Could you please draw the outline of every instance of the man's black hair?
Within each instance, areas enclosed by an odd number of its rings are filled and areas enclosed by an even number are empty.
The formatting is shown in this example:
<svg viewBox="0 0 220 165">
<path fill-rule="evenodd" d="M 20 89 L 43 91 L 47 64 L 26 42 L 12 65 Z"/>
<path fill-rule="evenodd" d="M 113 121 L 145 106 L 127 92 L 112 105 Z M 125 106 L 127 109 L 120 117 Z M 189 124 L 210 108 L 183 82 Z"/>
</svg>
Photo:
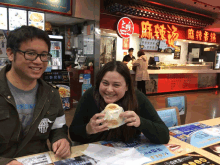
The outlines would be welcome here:
<svg viewBox="0 0 220 165">
<path fill-rule="evenodd" d="M 128 52 L 135 50 L 133 48 L 129 48 Z"/>
<path fill-rule="evenodd" d="M 48 52 L 50 51 L 51 43 L 50 44 L 50 39 L 47 33 L 44 31 L 38 28 L 31 26 L 23 26 L 21 27 L 16 29 L 10 32 L 7 38 L 7 48 L 11 48 L 14 51 L 18 50 L 20 47 L 22 42 L 27 42 L 25 41 L 31 40 L 35 38 L 41 39 L 45 41 L 48 46 Z"/>
</svg>

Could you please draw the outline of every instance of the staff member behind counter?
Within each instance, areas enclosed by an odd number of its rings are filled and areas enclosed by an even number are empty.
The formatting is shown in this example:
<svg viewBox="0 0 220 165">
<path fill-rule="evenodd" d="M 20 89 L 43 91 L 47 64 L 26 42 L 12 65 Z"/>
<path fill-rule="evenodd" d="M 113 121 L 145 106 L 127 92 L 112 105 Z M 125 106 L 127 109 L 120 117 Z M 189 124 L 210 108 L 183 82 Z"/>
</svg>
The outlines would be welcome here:
<svg viewBox="0 0 220 165">
<path fill-rule="evenodd" d="M 84 143 L 88 143 L 103 140 L 125 141 L 129 141 L 133 139 L 138 136 L 142 132 L 146 138 L 147 138 L 153 143 L 168 143 L 169 139 L 169 131 L 165 124 L 160 118 L 152 105 L 145 95 L 138 90 L 134 90 L 130 74 L 128 67 L 124 63 L 117 61 L 111 61 L 103 66 L 97 75 L 95 87 L 88 89 L 84 94 L 80 100 L 77 106 L 74 118 L 69 129 L 70 136 L 72 140 L 77 142 Z M 105 115 L 101 112 L 109 103 L 114 103 L 122 107 L 125 112 L 120 113 L 120 117 L 125 117 L 125 124 L 117 128 L 108 130 L 108 124 L 106 120 L 102 119 Z"/>
<path fill-rule="evenodd" d="M 133 55 L 133 51 L 134 49 L 133 48 L 129 48 L 128 52 L 129 54 L 125 56 L 124 55 L 123 62 L 127 64 L 131 59 L 132 61 L 136 59 L 135 58 Z"/>
<path fill-rule="evenodd" d="M 7 55 L 12 64 L 5 67 L 0 71 L 0 150 L 0 165 L 23 165 L 14 158 L 48 151 L 47 140 L 48 138 L 52 145 L 52 149 L 58 157 L 66 157 L 70 155 L 70 142 L 68 139 L 68 135 L 65 117 L 58 90 L 48 84 L 40 78 L 47 67 L 47 64 L 51 57 L 49 53 L 50 49 L 50 39 L 46 32 L 31 26 L 21 26 L 23 27 L 11 31 L 7 39 Z"/>
</svg>

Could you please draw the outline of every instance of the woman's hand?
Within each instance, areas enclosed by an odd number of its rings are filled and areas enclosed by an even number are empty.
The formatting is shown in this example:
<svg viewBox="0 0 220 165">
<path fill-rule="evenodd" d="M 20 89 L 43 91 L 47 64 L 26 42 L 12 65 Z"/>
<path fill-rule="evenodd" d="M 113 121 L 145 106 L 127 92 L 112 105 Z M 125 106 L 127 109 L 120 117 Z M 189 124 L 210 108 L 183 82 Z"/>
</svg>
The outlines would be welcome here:
<svg viewBox="0 0 220 165">
<path fill-rule="evenodd" d="M 121 112 L 120 117 L 124 118 L 123 117 L 125 118 L 125 124 L 126 122 L 128 127 L 129 126 L 139 127 L 141 123 L 140 121 L 140 117 L 133 111 L 126 111 L 122 113 Z"/>
<path fill-rule="evenodd" d="M 103 119 L 99 119 L 100 117 L 104 118 L 105 114 L 99 113 L 96 114 L 91 118 L 89 123 L 86 126 L 86 130 L 87 134 L 96 134 L 96 133 L 105 131 L 109 129 L 108 126 L 107 122 Z"/>
</svg>

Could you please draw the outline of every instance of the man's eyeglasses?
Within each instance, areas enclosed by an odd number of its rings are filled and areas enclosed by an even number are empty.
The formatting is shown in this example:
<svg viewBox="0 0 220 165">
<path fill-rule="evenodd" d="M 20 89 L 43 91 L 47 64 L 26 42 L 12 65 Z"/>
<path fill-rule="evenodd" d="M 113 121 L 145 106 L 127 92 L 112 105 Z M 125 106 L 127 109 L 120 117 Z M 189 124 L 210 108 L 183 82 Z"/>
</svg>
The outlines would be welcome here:
<svg viewBox="0 0 220 165">
<path fill-rule="evenodd" d="M 47 62 L 51 60 L 52 55 L 50 53 L 46 53 L 38 54 L 35 52 L 31 51 L 27 51 L 15 50 L 16 52 L 20 52 L 24 54 L 24 58 L 27 60 L 31 61 L 35 61 L 37 58 L 39 56 L 42 62 Z"/>
</svg>

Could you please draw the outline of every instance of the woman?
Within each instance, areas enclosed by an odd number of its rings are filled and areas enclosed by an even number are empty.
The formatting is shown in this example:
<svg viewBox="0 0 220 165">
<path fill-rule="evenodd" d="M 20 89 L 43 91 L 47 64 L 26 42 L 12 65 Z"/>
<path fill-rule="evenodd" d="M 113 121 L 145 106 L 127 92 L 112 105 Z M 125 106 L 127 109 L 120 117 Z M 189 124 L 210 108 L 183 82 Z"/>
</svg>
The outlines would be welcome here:
<svg viewBox="0 0 220 165">
<path fill-rule="evenodd" d="M 93 87 L 87 90 L 82 97 L 79 102 L 76 109 L 75 115 L 69 130 L 70 136 L 72 140 L 82 143 L 88 143 L 103 140 L 125 141 L 129 141 L 133 139 L 138 136 L 142 132 L 151 142 L 160 144 L 161 143 L 168 143 L 169 139 L 169 133 L 168 129 L 164 123 L 160 118 L 152 105 L 145 95 L 139 91 L 135 91 L 132 83 L 130 74 L 129 70 L 125 64 L 121 62 L 117 61 L 111 61 L 103 66 L 97 75 L 95 87 Z M 122 107 L 125 111 L 119 116 L 126 118 L 125 124 L 118 128 L 108 130 L 107 124 L 105 120 L 99 118 L 105 115 L 100 113 L 105 107 L 108 103 L 115 103 Z"/>
<path fill-rule="evenodd" d="M 137 88 L 142 92 L 145 94 L 146 94 L 145 81 L 148 80 L 149 80 L 149 75 L 147 71 L 148 67 L 147 57 L 146 56 L 144 52 L 142 51 L 144 50 L 140 50 L 139 52 L 138 50 L 137 56 L 138 54 L 138 58 L 137 60 L 133 62 L 133 66 L 134 66 L 138 67 L 136 68 L 136 72 L 135 81 L 137 81 Z"/>
</svg>

